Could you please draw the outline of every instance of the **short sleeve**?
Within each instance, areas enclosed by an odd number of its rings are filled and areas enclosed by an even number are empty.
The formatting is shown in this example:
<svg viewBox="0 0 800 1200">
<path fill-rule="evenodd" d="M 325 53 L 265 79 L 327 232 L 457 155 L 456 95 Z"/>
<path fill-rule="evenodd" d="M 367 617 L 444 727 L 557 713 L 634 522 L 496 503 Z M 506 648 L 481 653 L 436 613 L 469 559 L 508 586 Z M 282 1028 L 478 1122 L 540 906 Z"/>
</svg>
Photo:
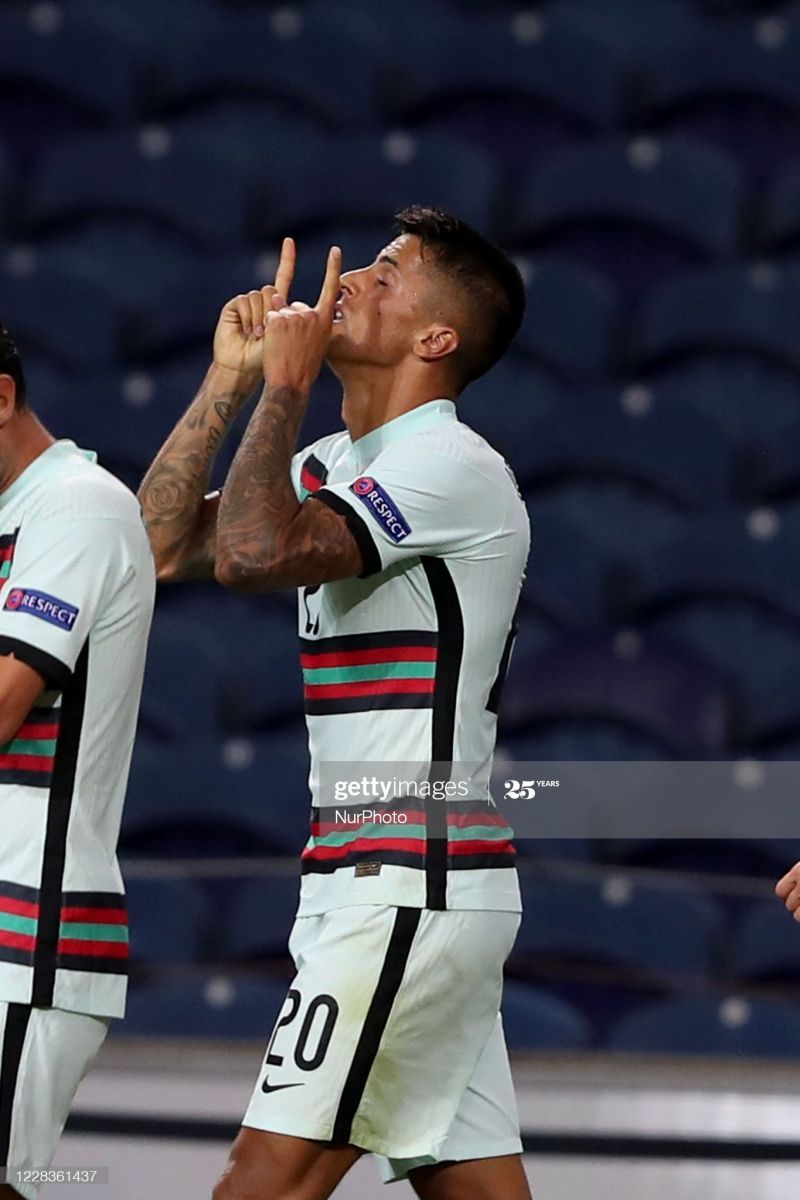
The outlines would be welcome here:
<svg viewBox="0 0 800 1200">
<path fill-rule="evenodd" d="M 496 528 L 504 510 L 505 498 L 498 498 L 498 490 L 489 478 L 461 459 L 447 455 L 436 449 L 422 446 L 410 449 L 407 441 L 399 451 L 389 447 L 371 464 L 369 472 L 348 482 L 324 486 L 314 496 L 345 517 L 349 528 L 361 551 L 366 577 L 410 557 L 442 556 L 486 540 Z"/>
<path fill-rule="evenodd" d="M 0 595 L 0 655 L 12 654 L 41 673 L 47 682 L 63 687 L 71 675 L 90 630 L 105 606 L 123 567 L 123 534 L 118 521 L 91 517 L 69 518 L 51 516 L 35 521 L 24 521 L 18 533 L 10 572 Z"/>
</svg>

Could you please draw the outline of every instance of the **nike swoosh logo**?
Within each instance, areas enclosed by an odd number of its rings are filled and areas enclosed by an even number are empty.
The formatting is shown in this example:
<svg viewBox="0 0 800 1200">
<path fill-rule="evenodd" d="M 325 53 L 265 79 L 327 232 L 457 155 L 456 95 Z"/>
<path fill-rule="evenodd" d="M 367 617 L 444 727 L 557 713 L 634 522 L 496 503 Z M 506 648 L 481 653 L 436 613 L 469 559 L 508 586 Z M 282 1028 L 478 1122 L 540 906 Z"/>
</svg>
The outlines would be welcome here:
<svg viewBox="0 0 800 1200">
<path fill-rule="evenodd" d="M 268 1078 L 265 1078 L 262 1084 L 262 1091 L 267 1094 L 276 1091 L 305 1085 L 303 1081 L 294 1083 L 279 1084 L 279 1085 L 270 1084 Z"/>
</svg>

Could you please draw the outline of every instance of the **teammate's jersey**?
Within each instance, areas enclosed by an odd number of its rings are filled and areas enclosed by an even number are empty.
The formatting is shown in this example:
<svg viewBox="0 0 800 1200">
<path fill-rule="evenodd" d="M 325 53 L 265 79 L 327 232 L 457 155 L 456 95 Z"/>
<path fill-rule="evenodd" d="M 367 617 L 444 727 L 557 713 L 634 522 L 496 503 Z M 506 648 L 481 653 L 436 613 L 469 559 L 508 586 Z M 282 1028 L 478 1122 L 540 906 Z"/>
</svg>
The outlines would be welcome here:
<svg viewBox="0 0 800 1200">
<path fill-rule="evenodd" d="M 153 558 L 134 495 L 71 442 L 58 441 L 41 454 L 0 498 L 0 655 L 12 654 L 41 673 L 47 686 L 13 741 L 0 747 L 0 999 L 103 1016 L 123 1015 L 128 953 L 126 910 L 116 848 L 136 722 L 155 585 Z"/>
<path fill-rule="evenodd" d="M 324 438 L 294 457 L 292 475 L 299 497 L 322 501 L 344 516 L 360 547 L 365 569 L 361 577 L 299 589 L 299 617 L 306 714 L 311 754 L 312 836 L 302 856 L 301 916 L 359 902 L 419 907 L 519 910 L 519 893 L 510 828 L 495 808 L 444 794 L 441 763 L 469 764 L 470 796 L 487 796 L 496 732 L 497 703 L 513 638 L 512 628 L 529 547 L 529 522 L 513 476 L 504 461 L 484 440 L 457 419 L 453 402 L 437 399 L 393 420 L 353 443 L 345 432 Z M 347 803 L 362 812 L 349 825 L 324 780 L 324 763 L 421 763 L 423 800 L 411 792 L 389 800 L 396 819 L 387 822 L 384 809 L 373 822 L 368 798 Z M 425 793 L 424 780 L 440 784 Z"/>
</svg>

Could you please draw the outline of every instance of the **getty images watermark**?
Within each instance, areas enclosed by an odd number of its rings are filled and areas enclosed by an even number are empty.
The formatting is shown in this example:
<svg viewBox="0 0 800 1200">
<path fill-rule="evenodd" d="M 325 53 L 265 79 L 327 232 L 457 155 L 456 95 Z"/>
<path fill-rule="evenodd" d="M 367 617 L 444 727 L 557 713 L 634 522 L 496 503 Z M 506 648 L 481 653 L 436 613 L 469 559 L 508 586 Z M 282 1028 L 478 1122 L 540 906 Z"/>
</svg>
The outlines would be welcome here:
<svg viewBox="0 0 800 1200">
<path fill-rule="evenodd" d="M 322 823 L 342 829 L 364 825 L 401 826 L 425 825 L 428 831 L 441 828 L 442 809 L 453 807 L 460 821 L 489 810 L 499 810 L 518 839 L 725 839 L 800 838 L 800 762 L 779 760 L 520 761 L 499 752 L 492 771 L 488 763 L 440 762 L 329 762 L 320 764 L 314 790 Z"/>
</svg>

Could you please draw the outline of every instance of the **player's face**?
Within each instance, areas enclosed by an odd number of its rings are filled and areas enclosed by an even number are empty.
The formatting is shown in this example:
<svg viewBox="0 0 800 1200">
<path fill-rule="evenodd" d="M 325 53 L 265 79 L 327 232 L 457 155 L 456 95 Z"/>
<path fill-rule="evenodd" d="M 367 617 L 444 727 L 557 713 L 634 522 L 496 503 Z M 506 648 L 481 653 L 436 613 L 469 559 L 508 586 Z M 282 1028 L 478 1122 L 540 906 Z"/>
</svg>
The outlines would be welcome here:
<svg viewBox="0 0 800 1200">
<path fill-rule="evenodd" d="M 417 237 L 403 234 L 382 250 L 370 266 L 343 274 L 341 278 L 342 291 L 336 307 L 336 316 L 328 357 L 334 369 L 340 363 L 382 366 L 395 366 L 411 353 L 417 332 L 426 324 L 426 313 L 430 311 L 431 281 L 421 254 L 421 244 Z"/>
</svg>

